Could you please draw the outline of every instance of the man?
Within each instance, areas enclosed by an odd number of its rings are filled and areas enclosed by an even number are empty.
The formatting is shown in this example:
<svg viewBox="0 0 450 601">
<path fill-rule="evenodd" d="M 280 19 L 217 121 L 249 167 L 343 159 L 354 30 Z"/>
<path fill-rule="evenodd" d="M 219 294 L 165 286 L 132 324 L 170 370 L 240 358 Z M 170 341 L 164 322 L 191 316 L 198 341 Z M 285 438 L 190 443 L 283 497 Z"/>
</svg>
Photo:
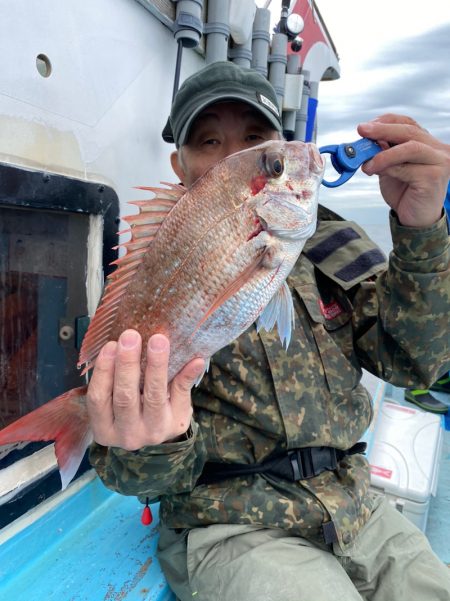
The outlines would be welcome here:
<svg viewBox="0 0 450 601">
<path fill-rule="evenodd" d="M 321 207 L 317 233 L 309 240 L 288 281 L 294 297 L 296 328 L 288 352 L 281 347 L 276 332 L 257 334 L 254 326 L 212 358 L 210 370 L 190 396 L 192 387 L 204 367 L 202 360 L 191 361 L 167 387 L 168 339 L 156 334 L 148 343 L 144 390 L 139 393 L 141 338 L 132 330 L 124 332 L 118 342 L 109 342 L 98 357 L 89 389 L 89 408 L 95 441 L 90 459 L 107 486 L 122 493 L 161 500 L 159 558 L 168 582 L 180 600 L 227 601 L 355 601 L 450 600 L 450 575 L 432 552 L 423 534 L 384 501 L 369 495 L 369 465 L 356 444 L 373 418 L 369 396 L 360 383 L 362 367 L 399 386 L 427 385 L 448 367 L 449 341 L 441 326 L 448 318 L 450 298 L 449 243 L 441 203 L 450 174 L 450 161 L 441 144 L 408 117 L 387 115 L 357 128 L 360 135 L 380 140 L 385 149 L 363 167 L 367 175 L 378 174 L 383 196 L 392 209 L 391 222 L 394 249 L 388 267 L 379 251 L 358 226 Z M 187 79 L 176 96 L 163 137 L 177 145 L 170 161 L 179 179 L 188 187 L 217 161 L 231 153 L 282 135 L 275 91 L 261 75 L 228 63 L 216 63 Z M 142 405 L 153 419 L 142 420 Z"/>
</svg>

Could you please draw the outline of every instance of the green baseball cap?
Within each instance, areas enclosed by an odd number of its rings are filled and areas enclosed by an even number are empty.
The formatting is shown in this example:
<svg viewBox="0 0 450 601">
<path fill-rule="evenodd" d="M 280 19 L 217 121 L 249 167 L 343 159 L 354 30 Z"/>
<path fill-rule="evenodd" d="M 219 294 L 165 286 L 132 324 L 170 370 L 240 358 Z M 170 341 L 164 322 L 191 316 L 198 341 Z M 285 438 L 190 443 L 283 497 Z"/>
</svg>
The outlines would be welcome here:
<svg viewBox="0 0 450 601">
<path fill-rule="evenodd" d="M 252 105 L 268 120 L 275 130 L 282 132 L 282 124 L 277 95 L 273 87 L 263 75 L 252 69 L 241 67 L 231 62 L 214 62 L 186 79 L 178 90 L 173 102 L 170 115 L 162 133 L 162 137 L 166 142 L 175 143 L 178 148 L 186 143 L 191 126 L 196 118 L 203 109 L 212 104 L 229 100 L 241 101 Z"/>
</svg>

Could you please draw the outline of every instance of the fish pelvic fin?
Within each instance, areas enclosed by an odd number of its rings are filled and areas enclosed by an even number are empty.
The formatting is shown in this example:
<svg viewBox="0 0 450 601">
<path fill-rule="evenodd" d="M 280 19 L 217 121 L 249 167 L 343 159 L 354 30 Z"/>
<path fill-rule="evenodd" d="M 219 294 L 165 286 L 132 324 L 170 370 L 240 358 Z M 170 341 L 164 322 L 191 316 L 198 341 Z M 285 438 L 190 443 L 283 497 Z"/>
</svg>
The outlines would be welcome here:
<svg viewBox="0 0 450 601">
<path fill-rule="evenodd" d="M 62 484 L 63 491 L 73 478 L 92 439 L 85 399 L 87 387 L 79 387 L 64 393 L 27 414 L 0 431 L 0 446 L 18 442 L 31 441 L 55 441 L 55 452 Z"/>
<path fill-rule="evenodd" d="M 140 211 L 136 214 L 127 216 L 122 219 L 128 223 L 129 229 L 118 233 L 131 233 L 131 238 L 126 242 L 114 248 L 124 247 L 125 251 L 124 255 L 110 264 L 116 265 L 116 269 L 107 278 L 103 296 L 82 343 L 78 363 L 78 369 L 85 365 L 83 374 L 92 367 L 99 352 L 109 339 L 110 332 L 119 308 L 121 300 L 125 294 L 129 283 L 134 277 L 141 264 L 149 246 L 159 230 L 161 224 L 178 201 L 186 191 L 183 185 L 164 183 L 168 188 L 146 187 L 140 185 L 139 189 L 152 192 L 155 196 L 147 200 L 130 201 L 128 204 L 136 206 Z"/>
<path fill-rule="evenodd" d="M 202 372 L 195 381 L 194 384 L 195 387 L 198 387 L 200 384 L 205 374 L 209 371 L 211 358 L 209 356 L 206 360 L 205 358 L 205 366 L 203 371 Z"/>
<path fill-rule="evenodd" d="M 276 323 L 282 345 L 287 349 L 289 345 L 291 337 L 295 324 L 295 314 L 291 291 L 290 291 L 286 281 L 285 281 L 266 306 L 261 314 L 258 318 L 256 324 L 258 332 L 262 327 L 267 331 L 271 331 Z"/>
</svg>

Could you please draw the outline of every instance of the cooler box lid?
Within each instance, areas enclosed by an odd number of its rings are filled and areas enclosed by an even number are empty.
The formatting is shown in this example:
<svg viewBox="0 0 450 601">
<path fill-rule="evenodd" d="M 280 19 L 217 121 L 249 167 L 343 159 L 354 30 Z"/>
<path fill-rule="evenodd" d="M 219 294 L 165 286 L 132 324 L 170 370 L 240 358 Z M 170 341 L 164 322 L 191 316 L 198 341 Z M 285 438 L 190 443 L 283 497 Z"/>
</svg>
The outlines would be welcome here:
<svg viewBox="0 0 450 601">
<path fill-rule="evenodd" d="M 372 485 L 383 490 L 387 493 L 422 503 L 427 502 L 431 494 L 435 495 L 435 490 L 442 443 L 441 417 L 436 415 L 389 402 L 384 402 L 379 412 L 374 442 L 369 455 Z"/>
</svg>

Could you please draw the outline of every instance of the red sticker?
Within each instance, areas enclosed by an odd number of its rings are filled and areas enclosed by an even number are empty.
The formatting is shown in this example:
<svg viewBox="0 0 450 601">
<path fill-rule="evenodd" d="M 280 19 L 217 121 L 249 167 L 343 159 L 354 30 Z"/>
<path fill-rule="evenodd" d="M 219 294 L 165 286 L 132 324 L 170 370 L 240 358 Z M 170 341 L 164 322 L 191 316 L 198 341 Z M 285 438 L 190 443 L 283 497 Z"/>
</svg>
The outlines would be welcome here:
<svg viewBox="0 0 450 601">
<path fill-rule="evenodd" d="M 323 303 L 322 299 L 319 299 L 319 304 L 321 312 L 324 315 L 325 319 L 330 320 L 336 318 L 344 312 L 342 308 L 338 302 L 334 300 L 327 304 Z"/>
<path fill-rule="evenodd" d="M 373 475 L 381 477 L 387 479 L 391 479 L 393 471 L 379 466 L 376 466 L 370 465 L 370 471 Z"/>
</svg>

